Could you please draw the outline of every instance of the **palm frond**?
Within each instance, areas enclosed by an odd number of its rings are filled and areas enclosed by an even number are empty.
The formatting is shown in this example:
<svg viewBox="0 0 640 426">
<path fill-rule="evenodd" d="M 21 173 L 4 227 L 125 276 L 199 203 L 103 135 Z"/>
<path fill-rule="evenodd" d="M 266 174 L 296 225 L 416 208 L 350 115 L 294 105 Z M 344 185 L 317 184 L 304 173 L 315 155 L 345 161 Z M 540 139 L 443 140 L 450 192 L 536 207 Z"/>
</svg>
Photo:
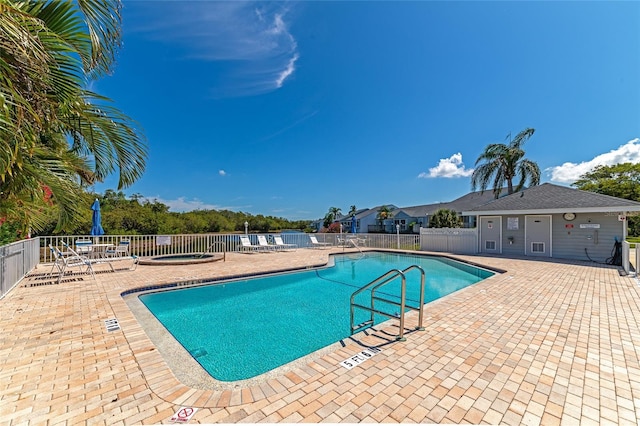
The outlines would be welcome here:
<svg viewBox="0 0 640 426">
<path fill-rule="evenodd" d="M 119 49 L 122 43 L 121 22 L 121 16 L 122 2 L 118 0 L 77 0 L 79 9 L 83 13 L 88 30 L 91 42 L 91 60 L 85 67 L 93 78 L 108 73 Z"/>
<path fill-rule="evenodd" d="M 517 134 L 515 138 L 510 142 L 509 146 L 511 147 L 518 148 L 518 149 L 534 134 L 535 130 L 536 129 L 530 128 L 526 128 Z"/>
<path fill-rule="evenodd" d="M 147 152 L 146 140 L 134 121 L 114 107 L 105 103 L 110 99 L 85 91 L 85 102 L 76 105 L 75 109 L 71 110 L 66 131 L 74 140 L 73 150 L 82 155 L 93 154 L 95 179 L 102 181 L 105 177 L 115 172 L 119 173 L 119 184 L 118 189 L 129 186 L 143 174 L 145 168 Z M 101 101 L 100 105 L 90 101 Z"/>
</svg>

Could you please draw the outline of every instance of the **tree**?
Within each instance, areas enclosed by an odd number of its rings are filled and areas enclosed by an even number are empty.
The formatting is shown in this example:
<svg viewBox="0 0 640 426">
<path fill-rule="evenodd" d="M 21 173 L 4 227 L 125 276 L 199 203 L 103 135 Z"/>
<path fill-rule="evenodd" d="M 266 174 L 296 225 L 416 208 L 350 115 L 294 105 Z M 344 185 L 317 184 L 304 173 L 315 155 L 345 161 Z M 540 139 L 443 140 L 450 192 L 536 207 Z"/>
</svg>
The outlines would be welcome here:
<svg viewBox="0 0 640 426">
<path fill-rule="evenodd" d="M 521 146 L 536 132 L 533 128 L 527 128 L 522 131 L 507 145 L 500 143 L 489 144 L 476 161 L 476 166 L 482 162 L 480 166 L 476 167 L 472 175 L 472 191 L 479 187 L 482 193 L 488 188 L 492 178 L 493 193 L 497 199 L 506 183 L 508 194 L 520 191 L 529 180 L 531 186 L 539 185 L 541 173 L 538 164 L 523 157 L 525 153 Z M 514 182 L 516 178 L 520 179 L 514 189 Z"/>
<path fill-rule="evenodd" d="M 329 227 L 331 223 L 338 219 L 340 214 L 341 214 L 341 209 L 337 207 L 330 207 L 328 212 L 325 216 L 323 222 L 324 227 L 327 228 Z"/>
<path fill-rule="evenodd" d="M 608 166 L 601 165 L 582 175 L 571 185 L 578 189 L 635 201 L 640 201 L 640 164 L 624 163 Z M 629 235 L 634 236 L 640 236 L 640 217 L 628 217 L 628 227 Z"/>
<path fill-rule="evenodd" d="M 387 206 L 383 205 L 378 209 L 376 217 L 379 223 L 379 227 L 382 229 L 384 225 L 384 221 L 389 218 L 391 213 L 391 209 Z"/>
<path fill-rule="evenodd" d="M 133 120 L 112 106 L 109 99 L 86 89 L 88 83 L 110 72 L 121 43 L 121 1 L 38 1 L 24 2 L 0 0 L 0 217 L 20 225 L 24 229 L 30 228 L 41 229 L 44 225 L 41 213 L 44 199 L 49 192 L 58 212 L 58 230 L 82 217 L 87 207 L 83 203 L 84 186 L 102 181 L 110 174 L 119 173 L 118 190 L 131 185 L 144 171 L 147 152 L 146 143 Z"/>
<path fill-rule="evenodd" d="M 350 209 L 348 213 L 348 216 L 354 216 L 357 211 L 356 205 L 352 205 L 351 204 Z"/>
<path fill-rule="evenodd" d="M 449 209 L 438 209 L 429 219 L 429 227 L 434 228 L 458 228 L 462 227 L 462 219 L 458 215 L 456 211 Z"/>
<path fill-rule="evenodd" d="M 640 201 L 640 164 L 624 163 L 609 166 L 601 165 L 582 175 L 571 185 L 579 189 L 589 191 L 635 201 Z"/>
<path fill-rule="evenodd" d="M 341 214 L 341 209 L 338 207 L 331 207 L 329 210 L 329 214 L 330 212 L 334 220 L 336 220 L 340 218 Z"/>
<path fill-rule="evenodd" d="M 378 209 L 377 214 L 377 218 L 382 221 L 388 219 L 390 216 L 391 210 L 387 205 L 383 205 Z"/>
</svg>

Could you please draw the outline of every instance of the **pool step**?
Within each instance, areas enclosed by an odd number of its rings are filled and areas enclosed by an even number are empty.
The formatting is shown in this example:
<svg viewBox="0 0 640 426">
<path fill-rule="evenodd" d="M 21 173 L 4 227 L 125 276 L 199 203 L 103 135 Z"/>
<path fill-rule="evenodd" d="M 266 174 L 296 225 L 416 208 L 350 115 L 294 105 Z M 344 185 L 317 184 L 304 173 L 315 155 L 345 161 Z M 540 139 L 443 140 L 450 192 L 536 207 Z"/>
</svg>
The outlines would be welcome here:
<svg viewBox="0 0 640 426">
<path fill-rule="evenodd" d="M 361 330 L 365 328 L 369 328 L 372 326 L 373 326 L 374 321 L 372 320 L 368 320 L 359 324 L 352 326 L 352 334 L 353 334 L 357 331 Z"/>
</svg>

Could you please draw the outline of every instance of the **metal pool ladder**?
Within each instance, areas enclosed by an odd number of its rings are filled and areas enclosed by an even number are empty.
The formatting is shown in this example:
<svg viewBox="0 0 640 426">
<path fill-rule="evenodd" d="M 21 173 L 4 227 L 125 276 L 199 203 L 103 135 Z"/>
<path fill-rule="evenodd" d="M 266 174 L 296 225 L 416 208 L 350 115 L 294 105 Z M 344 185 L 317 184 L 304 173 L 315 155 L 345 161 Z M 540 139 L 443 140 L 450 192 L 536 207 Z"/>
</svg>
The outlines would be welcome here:
<svg viewBox="0 0 640 426">
<path fill-rule="evenodd" d="M 375 313 L 392 318 L 398 318 L 398 315 L 378 310 L 375 306 L 375 301 L 384 302 L 400 308 L 399 321 L 400 334 L 396 336 L 396 340 L 404 341 L 404 320 L 405 310 L 408 309 L 419 311 L 418 325 L 414 330 L 424 330 L 423 323 L 424 290 L 425 288 L 425 273 L 422 267 L 416 265 L 412 265 L 401 271 L 398 269 L 391 270 L 372 281 L 356 291 L 351 295 L 350 304 L 350 317 L 351 335 L 362 329 L 373 326 Z M 415 307 L 406 305 L 406 273 L 413 269 L 418 269 L 421 275 L 420 294 L 420 298 L 419 307 Z M 401 288 L 400 303 L 395 301 L 376 296 L 376 291 L 382 287 L 399 278 L 401 279 Z M 355 297 L 367 289 L 371 289 L 371 295 L 370 306 L 366 306 L 355 303 Z M 354 324 L 354 318 L 355 308 L 359 308 L 370 312 L 370 319 L 359 324 Z"/>
</svg>

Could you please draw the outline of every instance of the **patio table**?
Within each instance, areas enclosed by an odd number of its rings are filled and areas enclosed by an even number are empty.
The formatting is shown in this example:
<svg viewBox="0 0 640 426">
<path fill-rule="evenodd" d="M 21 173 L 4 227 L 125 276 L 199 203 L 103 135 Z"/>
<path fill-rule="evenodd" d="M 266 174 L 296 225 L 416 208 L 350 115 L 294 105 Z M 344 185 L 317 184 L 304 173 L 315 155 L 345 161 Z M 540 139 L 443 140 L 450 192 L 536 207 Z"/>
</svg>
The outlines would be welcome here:
<svg viewBox="0 0 640 426">
<path fill-rule="evenodd" d="M 105 258 L 107 250 L 111 248 L 111 249 L 115 248 L 114 244 L 109 243 L 105 243 L 103 244 L 93 244 L 89 247 L 92 247 L 92 251 L 90 253 L 90 257 L 93 258 Z"/>
</svg>

